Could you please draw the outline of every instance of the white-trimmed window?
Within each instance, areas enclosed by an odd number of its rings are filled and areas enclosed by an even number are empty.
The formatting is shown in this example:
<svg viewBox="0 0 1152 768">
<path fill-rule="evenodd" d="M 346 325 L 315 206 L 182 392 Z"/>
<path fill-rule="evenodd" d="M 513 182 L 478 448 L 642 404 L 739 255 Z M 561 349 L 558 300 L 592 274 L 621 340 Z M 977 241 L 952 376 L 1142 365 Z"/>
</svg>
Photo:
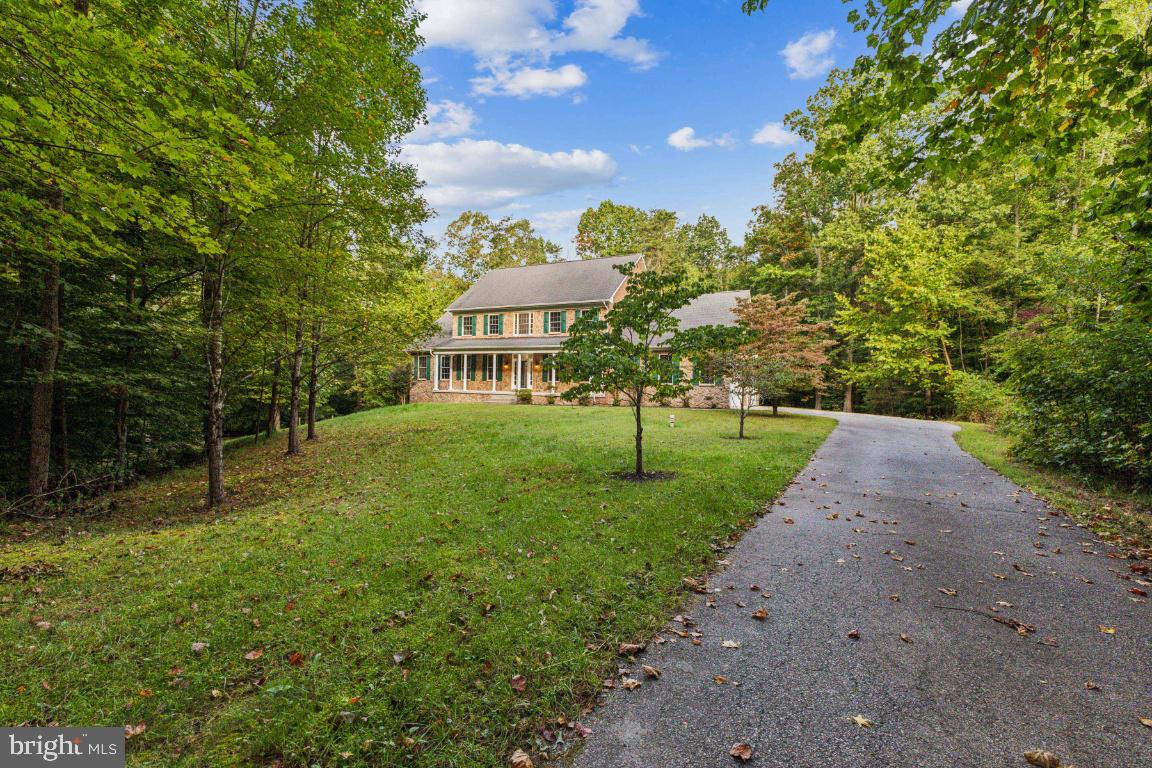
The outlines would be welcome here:
<svg viewBox="0 0 1152 768">
<path fill-rule="evenodd" d="M 598 310 L 594 308 L 587 309 L 579 309 L 575 311 L 575 318 L 577 319 L 585 317 L 594 318 L 598 318 Z"/>
<path fill-rule="evenodd" d="M 452 359 L 450 355 L 439 355 L 439 379 L 443 380 L 447 380 L 451 379 L 452 373 Z"/>
<path fill-rule="evenodd" d="M 501 335 L 502 329 L 502 315 L 496 314 L 486 315 L 487 327 L 486 334 L 490 336 L 496 336 Z"/>
<path fill-rule="evenodd" d="M 414 373 L 417 380 L 426 380 L 430 378 L 430 355 L 423 354 L 416 356 Z"/>
<path fill-rule="evenodd" d="M 566 331 L 566 315 L 565 311 L 548 311 L 544 313 L 544 329 L 546 333 L 562 333 Z"/>
<path fill-rule="evenodd" d="M 515 315 L 515 331 L 516 335 L 530 335 L 533 331 L 533 314 L 530 312 L 522 312 Z"/>
<path fill-rule="evenodd" d="M 463 316 L 461 320 L 461 336 L 472 336 L 476 335 L 476 321 L 475 316 L 471 315 Z"/>
</svg>

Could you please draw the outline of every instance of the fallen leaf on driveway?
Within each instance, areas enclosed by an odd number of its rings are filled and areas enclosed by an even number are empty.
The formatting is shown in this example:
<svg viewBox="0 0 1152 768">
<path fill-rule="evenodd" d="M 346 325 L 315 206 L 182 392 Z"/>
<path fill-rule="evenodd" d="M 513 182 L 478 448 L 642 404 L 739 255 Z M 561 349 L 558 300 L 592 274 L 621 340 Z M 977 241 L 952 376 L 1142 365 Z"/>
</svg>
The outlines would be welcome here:
<svg viewBox="0 0 1152 768">
<path fill-rule="evenodd" d="M 1101 633 L 1112 635 L 1116 635 L 1116 628 L 1111 626 L 1099 625 L 1098 628 Z"/>
<path fill-rule="evenodd" d="M 748 743 L 737 743 L 732 746 L 729 753 L 731 756 L 743 762 L 746 762 L 752 758 L 753 752 L 753 748 Z"/>
<path fill-rule="evenodd" d="M 762 607 L 756 611 L 751 614 L 751 617 L 757 620 L 761 621 L 765 621 L 768 616 L 766 609 Z"/>
<path fill-rule="evenodd" d="M 871 728 L 873 725 L 872 721 L 860 715 L 853 715 L 848 718 L 850 719 L 861 728 Z"/>
<path fill-rule="evenodd" d="M 517 749 L 511 754 L 510 763 L 511 768 L 534 768 L 534 764 L 530 757 L 523 750 Z"/>
<path fill-rule="evenodd" d="M 628 690 L 634 690 L 638 688 L 642 685 L 641 681 L 633 678 L 624 678 L 621 682 L 622 687 Z"/>
<path fill-rule="evenodd" d="M 957 590 L 950 588 L 938 588 L 938 592 L 948 596 L 957 596 L 958 593 Z"/>
<path fill-rule="evenodd" d="M 1142 724 L 1148 728 L 1152 728 L 1152 717 L 1140 717 L 1139 719 Z"/>
<path fill-rule="evenodd" d="M 725 648 L 735 649 L 741 647 L 741 643 L 739 641 L 729 640 L 722 641 L 722 646 Z"/>
<path fill-rule="evenodd" d="M 913 644 L 913 640 L 906 634 L 900 634 L 900 639 L 904 642 L 909 644 Z"/>
<path fill-rule="evenodd" d="M 860 634 L 858 630 L 854 629 L 847 633 L 847 637 L 850 639 L 857 640 L 860 638 Z"/>
<path fill-rule="evenodd" d="M 790 517 L 786 517 L 783 522 L 786 524 L 794 524 L 795 521 L 791 518 Z"/>
<path fill-rule="evenodd" d="M 622 656 L 635 654 L 643 650 L 644 646 L 640 644 L 622 643 L 618 647 L 618 654 Z"/>
<path fill-rule="evenodd" d="M 713 679 L 716 684 L 721 685 L 726 684 L 729 680 L 723 675 L 716 675 Z"/>
<path fill-rule="evenodd" d="M 1094 682 L 1089 680 L 1090 681 L 1085 681 L 1084 686 L 1085 690 L 1099 690 L 1099 686 Z"/>
<path fill-rule="evenodd" d="M 655 679 L 660 679 L 661 673 L 659 669 L 649 665 L 642 665 L 642 669 L 646 675 L 650 678 Z"/>
<path fill-rule="evenodd" d="M 1028 763 L 1039 768 L 1061 768 L 1062 764 L 1059 758 L 1054 754 L 1050 752 L 1042 750 L 1031 750 L 1023 754 Z"/>
</svg>

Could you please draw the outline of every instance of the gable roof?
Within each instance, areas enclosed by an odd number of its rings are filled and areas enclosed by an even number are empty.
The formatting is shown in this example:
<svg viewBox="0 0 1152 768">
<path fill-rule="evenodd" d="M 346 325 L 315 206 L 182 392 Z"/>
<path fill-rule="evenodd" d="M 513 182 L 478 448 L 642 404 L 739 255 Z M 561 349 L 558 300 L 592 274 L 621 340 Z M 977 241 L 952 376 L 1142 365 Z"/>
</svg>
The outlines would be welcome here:
<svg viewBox="0 0 1152 768">
<path fill-rule="evenodd" d="M 685 329 L 708 325 L 735 325 L 738 319 L 734 313 L 740 299 L 749 299 L 751 295 L 749 289 L 728 291 L 704 294 L 692 299 L 688 304 L 672 313 L 680 322 L 680 328 Z"/>
<path fill-rule="evenodd" d="M 614 267 L 621 264 L 634 263 L 639 259 L 639 254 L 586 260 L 556 262 L 545 264 L 492 270 L 484 274 L 463 294 L 448 307 L 449 312 L 496 309 L 509 309 L 609 302 L 625 278 Z"/>
<path fill-rule="evenodd" d="M 672 312 L 673 316 L 680 321 L 679 329 L 683 330 L 708 325 L 716 325 L 733 326 L 737 324 L 737 317 L 734 312 L 740 299 L 749 299 L 751 295 L 749 290 L 735 290 L 703 294 L 693 299 L 686 305 Z M 665 335 L 654 340 L 653 345 L 660 345 L 667 342 L 671 336 Z"/>
</svg>

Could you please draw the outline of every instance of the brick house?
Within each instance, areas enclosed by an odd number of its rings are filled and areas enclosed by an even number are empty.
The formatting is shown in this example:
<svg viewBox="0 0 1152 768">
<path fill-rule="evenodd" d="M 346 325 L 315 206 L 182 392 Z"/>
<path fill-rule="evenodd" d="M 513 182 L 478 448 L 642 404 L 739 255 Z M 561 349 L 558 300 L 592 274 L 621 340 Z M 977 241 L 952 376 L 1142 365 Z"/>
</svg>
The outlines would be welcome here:
<svg viewBox="0 0 1152 768">
<path fill-rule="evenodd" d="M 534 402 L 544 402 L 568 388 L 544 362 L 567 340 L 568 326 L 584 313 L 602 314 L 627 293 L 627 280 L 614 266 L 631 262 L 643 270 L 643 257 L 634 255 L 499 269 L 485 274 L 449 306 L 437 322 L 437 331 L 428 339 L 412 349 L 414 382 L 410 395 L 411 402 L 514 402 L 517 390 L 531 390 Z M 682 329 L 713 324 L 734 324 L 737 301 L 750 295 L 746 290 L 703 294 L 674 313 Z M 728 389 L 706 364 L 694 365 L 692 361 L 682 360 L 679 366 L 683 376 L 694 384 L 688 396 L 692 407 L 729 407 Z M 592 398 L 601 405 L 613 401 L 610 392 Z"/>
</svg>

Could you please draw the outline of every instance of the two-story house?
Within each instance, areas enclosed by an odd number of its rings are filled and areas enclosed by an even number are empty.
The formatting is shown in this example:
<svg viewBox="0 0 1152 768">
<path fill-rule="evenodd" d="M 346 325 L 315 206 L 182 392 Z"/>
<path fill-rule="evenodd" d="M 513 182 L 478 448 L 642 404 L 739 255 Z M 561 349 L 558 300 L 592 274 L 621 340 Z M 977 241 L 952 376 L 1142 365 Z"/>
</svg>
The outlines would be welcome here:
<svg viewBox="0 0 1152 768">
<path fill-rule="evenodd" d="M 534 402 L 542 402 L 568 388 L 545 363 L 547 357 L 556 353 L 568 335 L 568 327 L 584 313 L 602 314 L 627 293 L 627 278 L 613 267 L 632 262 L 637 270 L 643 269 L 643 257 L 634 255 L 500 269 L 487 272 L 450 305 L 438 321 L 438 332 L 412 352 L 415 382 L 410 394 L 412 402 L 512 402 L 518 389 L 532 390 Z M 735 324 L 733 311 L 739 299 L 749 297 L 748 291 L 730 291 L 701 295 L 675 313 L 683 329 L 709 324 Z M 684 360 L 680 364 L 682 375 L 691 379 L 690 403 L 696 407 L 728 407 L 728 392 L 709 367 Z M 610 392 L 594 400 L 602 403 L 611 401 Z"/>
</svg>

